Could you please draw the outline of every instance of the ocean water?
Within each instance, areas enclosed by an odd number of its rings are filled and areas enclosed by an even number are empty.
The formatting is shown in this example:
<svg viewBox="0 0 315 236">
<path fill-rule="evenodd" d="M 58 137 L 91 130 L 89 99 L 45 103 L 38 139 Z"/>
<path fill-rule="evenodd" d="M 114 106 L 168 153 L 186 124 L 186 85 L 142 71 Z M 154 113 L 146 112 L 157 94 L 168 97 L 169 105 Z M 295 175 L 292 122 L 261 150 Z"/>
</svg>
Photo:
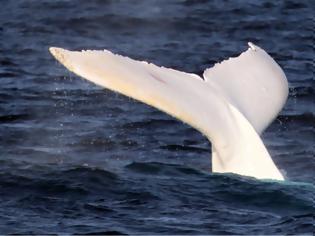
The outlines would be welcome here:
<svg viewBox="0 0 315 236">
<path fill-rule="evenodd" d="M 314 27 L 314 6 L 311 1 L 290 0 L 286 1 L 251 1 L 136 0 L 40 0 L 7 0 L 1 2 L 0 15 L 0 233 L 37 234 L 47 233 L 68 234 L 291 234 L 314 234 L 315 157 Z M 57 46 L 72 49 L 108 49 L 124 55 L 184 71 L 202 74 L 203 70 L 226 58 L 237 55 L 247 49 L 248 40 L 264 48 L 281 65 L 287 76 L 290 86 L 289 98 L 285 108 L 263 135 L 263 139 L 276 164 L 287 177 L 287 182 L 261 181 L 231 174 L 211 174 L 210 145 L 205 137 L 188 126 L 151 107 L 94 85 L 77 77 L 56 62 L 48 52 L 48 47 Z"/>
</svg>

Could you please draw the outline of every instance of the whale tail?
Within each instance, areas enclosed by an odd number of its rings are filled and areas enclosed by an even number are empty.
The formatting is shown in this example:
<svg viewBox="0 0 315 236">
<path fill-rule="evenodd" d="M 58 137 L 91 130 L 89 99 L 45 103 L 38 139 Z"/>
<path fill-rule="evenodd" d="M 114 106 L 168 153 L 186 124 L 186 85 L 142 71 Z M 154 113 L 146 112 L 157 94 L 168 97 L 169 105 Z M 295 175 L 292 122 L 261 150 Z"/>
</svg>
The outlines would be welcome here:
<svg viewBox="0 0 315 236">
<path fill-rule="evenodd" d="M 218 64 L 204 72 L 204 79 L 195 74 L 182 72 L 175 70 L 158 66 L 142 61 L 136 61 L 124 56 L 116 55 L 107 50 L 101 51 L 70 51 L 59 48 L 49 48 L 56 59 L 71 71 L 88 80 L 108 89 L 115 91 L 143 102 L 165 112 L 174 117 L 187 123 L 207 136 L 213 147 L 212 166 L 213 172 L 229 172 L 264 179 L 272 179 L 283 180 L 283 177 L 275 165 L 264 145 L 259 135 L 271 122 L 282 108 L 288 95 L 288 87 L 286 77 L 278 65 L 265 51 L 250 43 L 250 48 L 238 57 L 229 59 Z"/>
</svg>

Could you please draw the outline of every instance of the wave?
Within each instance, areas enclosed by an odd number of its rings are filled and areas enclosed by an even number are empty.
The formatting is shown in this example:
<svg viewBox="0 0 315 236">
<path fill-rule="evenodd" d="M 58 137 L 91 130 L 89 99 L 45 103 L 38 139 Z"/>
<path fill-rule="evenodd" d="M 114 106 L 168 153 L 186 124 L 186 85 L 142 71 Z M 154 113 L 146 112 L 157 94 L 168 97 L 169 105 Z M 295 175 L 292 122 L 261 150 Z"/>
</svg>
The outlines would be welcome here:
<svg viewBox="0 0 315 236">
<path fill-rule="evenodd" d="M 199 171 L 192 168 L 187 167 L 180 165 L 173 164 L 169 164 L 157 162 L 133 162 L 129 164 L 125 166 L 125 168 L 135 173 L 142 174 L 156 175 L 156 176 L 160 175 L 161 176 L 177 176 L 177 177 L 185 175 L 193 176 L 194 175 L 204 175 Z"/>
<path fill-rule="evenodd" d="M 307 87 L 303 86 L 295 87 L 290 89 L 290 96 L 294 97 L 295 98 L 306 98 L 310 97 L 311 98 L 315 95 L 315 91 L 313 87 L 312 88 L 311 83 L 310 81 L 310 86 Z"/>
<path fill-rule="evenodd" d="M 30 119 L 30 115 L 28 114 L 11 114 L 7 115 L 4 115 L 0 116 L 0 123 L 7 123 L 14 122 L 18 122 Z M 1 94 L 0 96 L 1 98 Z"/>
<path fill-rule="evenodd" d="M 168 126 L 177 124 L 179 123 L 175 120 L 167 119 L 169 120 L 161 119 L 147 119 L 143 121 L 133 122 L 128 122 L 123 124 L 122 127 L 122 128 L 127 129 L 134 129 L 148 127 L 148 126 L 152 128 L 159 128 L 164 126 Z"/>
<path fill-rule="evenodd" d="M 49 228 L 54 232 L 64 229 L 68 232 L 80 232 L 86 234 L 107 233 L 154 232 L 159 233 L 164 228 L 165 232 L 172 233 L 188 232 L 193 233 L 202 233 L 208 224 L 216 224 L 212 233 L 222 231 L 238 234 L 244 227 L 251 232 L 251 223 L 253 230 L 261 229 L 267 225 L 271 233 L 275 233 L 277 229 L 285 228 L 292 232 L 309 232 L 314 210 L 313 199 L 315 187 L 310 184 L 288 182 L 258 181 L 252 178 L 230 174 L 213 174 L 201 171 L 187 166 L 155 162 L 132 162 L 121 169 L 114 171 L 98 167 L 82 166 L 44 165 L 33 165 L 16 161 L 0 160 L 0 194 L 2 198 L 0 205 L 0 218 L 7 214 L 13 207 L 19 214 L 18 219 L 28 222 L 34 213 L 48 216 L 49 221 L 44 217 L 35 228 L 28 224 L 26 228 L 33 228 L 34 232 L 43 232 L 41 226 L 47 229 L 60 215 L 65 219 L 73 219 L 65 225 L 60 225 Z M 143 224 L 133 224 L 134 221 L 141 221 Z M 25 233 L 29 231 L 18 231 L 18 233 Z M 216 218 L 221 225 L 215 223 Z M 230 225 L 224 221 L 235 223 Z M 152 229 L 152 224 L 157 226 Z"/>
<path fill-rule="evenodd" d="M 315 122 L 315 114 L 311 113 L 302 113 L 304 114 L 286 115 L 282 115 L 278 116 L 277 120 L 281 122 L 282 123 L 295 123 L 302 124 L 300 123 L 307 124 L 308 124 L 312 126 Z"/>
</svg>

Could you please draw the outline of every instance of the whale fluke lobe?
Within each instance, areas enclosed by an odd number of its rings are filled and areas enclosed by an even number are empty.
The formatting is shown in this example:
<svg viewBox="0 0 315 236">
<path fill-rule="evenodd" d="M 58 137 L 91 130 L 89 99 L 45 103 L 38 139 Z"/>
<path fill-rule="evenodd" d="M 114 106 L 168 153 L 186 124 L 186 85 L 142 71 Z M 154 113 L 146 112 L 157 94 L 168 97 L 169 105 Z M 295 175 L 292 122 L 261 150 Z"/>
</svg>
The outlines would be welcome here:
<svg viewBox="0 0 315 236">
<path fill-rule="evenodd" d="M 217 172 L 229 172 L 261 179 L 270 179 L 283 180 L 283 177 L 270 156 L 259 135 L 272 121 L 283 107 L 288 95 L 288 86 L 286 78 L 281 68 L 264 50 L 249 42 L 249 49 L 242 53 L 239 57 L 231 58 L 215 65 L 215 66 L 204 71 L 204 79 L 195 74 L 183 72 L 168 68 L 161 67 L 142 61 L 137 61 L 130 58 L 114 54 L 109 51 L 71 51 L 59 48 L 50 48 L 50 52 L 57 60 L 71 71 L 84 78 L 96 84 L 146 103 L 192 126 L 207 136 L 213 147 L 212 160 L 212 171 Z"/>
<path fill-rule="evenodd" d="M 286 77 L 279 65 L 263 50 L 252 43 L 249 43 L 250 48 L 246 51 L 236 58 L 231 58 L 215 65 L 215 66 L 206 70 L 203 75 L 206 81 L 214 83 L 222 92 L 232 105 L 233 104 L 245 116 L 258 133 L 262 133 L 276 117 L 283 107 L 287 99 L 288 93 L 288 85 Z"/>
</svg>

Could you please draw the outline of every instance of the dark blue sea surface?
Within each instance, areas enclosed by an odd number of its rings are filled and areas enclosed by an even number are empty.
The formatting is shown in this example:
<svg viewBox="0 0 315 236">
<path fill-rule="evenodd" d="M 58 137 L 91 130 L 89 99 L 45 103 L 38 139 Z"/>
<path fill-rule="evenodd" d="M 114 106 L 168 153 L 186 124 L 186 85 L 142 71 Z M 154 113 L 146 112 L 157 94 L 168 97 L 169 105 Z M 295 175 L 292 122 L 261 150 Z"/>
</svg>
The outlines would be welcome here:
<svg viewBox="0 0 315 236">
<path fill-rule="evenodd" d="M 0 233 L 35 234 L 49 233 L 66 234 L 308 234 L 314 234 L 315 152 L 314 30 L 314 1 L 286 1 L 256 0 L 251 1 L 138 0 L 1 0 L 0 15 Z M 87 82 L 70 73 L 52 58 L 48 51 L 50 45 L 72 49 L 108 49 L 117 53 L 184 71 L 202 74 L 203 70 L 226 58 L 237 55 L 247 49 L 248 40 L 264 48 L 281 66 L 289 79 L 290 92 L 287 104 L 279 116 L 265 132 L 263 139 L 276 164 L 287 177 L 288 181 L 283 182 L 263 181 L 231 174 L 211 174 L 210 145 L 205 137 L 190 127 L 153 108 Z"/>
</svg>

